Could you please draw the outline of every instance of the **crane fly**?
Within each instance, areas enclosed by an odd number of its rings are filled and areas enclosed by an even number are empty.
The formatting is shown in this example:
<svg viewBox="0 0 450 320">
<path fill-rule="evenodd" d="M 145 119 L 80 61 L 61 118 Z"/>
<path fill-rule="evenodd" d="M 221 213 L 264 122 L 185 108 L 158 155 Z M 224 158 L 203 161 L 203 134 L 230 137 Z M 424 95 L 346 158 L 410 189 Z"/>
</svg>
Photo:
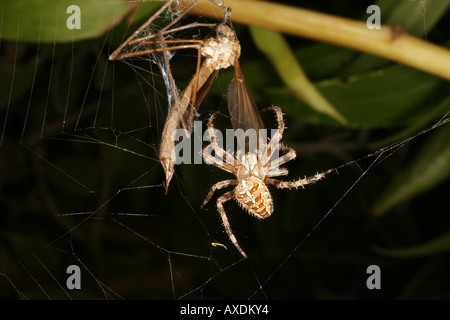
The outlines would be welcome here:
<svg viewBox="0 0 450 320">
<path fill-rule="evenodd" d="M 192 129 L 195 112 L 208 92 L 219 71 L 233 66 L 236 74 L 230 84 L 228 95 L 228 107 L 234 128 L 248 128 L 259 129 L 263 128 L 262 120 L 253 97 L 243 75 L 238 61 L 241 51 L 239 42 L 233 29 L 226 24 L 231 13 L 230 8 L 225 8 L 222 3 L 218 4 L 212 0 L 210 1 L 224 9 L 224 19 L 219 23 L 202 23 L 196 22 L 180 26 L 175 26 L 183 16 L 187 14 L 195 5 L 196 1 L 192 2 L 184 11 L 158 32 L 147 35 L 142 35 L 143 31 L 150 26 L 153 21 L 172 5 L 173 0 L 166 3 L 157 11 L 109 56 L 110 61 L 148 55 L 162 52 L 167 76 L 166 82 L 170 88 L 172 100 L 169 98 L 170 109 L 163 128 L 159 151 L 159 158 L 164 170 L 166 179 L 165 190 L 166 194 L 173 175 L 176 160 L 174 135 L 176 130 L 182 127 L 189 135 Z M 197 64 L 195 74 L 185 89 L 178 95 L 176 87 L 170 68 L 169 59 L 170 52 L 185 49 L 197 49 Z M 200 27 L 215 28 L 216 35 L 203 40 L 199 39 L 176 39 L 175 33 L 180 31 Z"/>
</svg>

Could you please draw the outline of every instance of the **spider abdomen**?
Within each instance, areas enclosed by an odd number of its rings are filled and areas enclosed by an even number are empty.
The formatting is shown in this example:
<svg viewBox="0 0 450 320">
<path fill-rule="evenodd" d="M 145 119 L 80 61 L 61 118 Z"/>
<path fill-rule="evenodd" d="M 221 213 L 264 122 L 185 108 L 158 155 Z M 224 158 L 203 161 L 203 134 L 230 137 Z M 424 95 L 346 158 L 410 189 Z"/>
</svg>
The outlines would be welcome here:
<svg viewBox="0 0 450 320">
<path fill-rule="evenodd" d="M 264 182 L 259 179 L 255 177 L 251 176 L 242 180 L 235 189 L 235 197 L 239 204 L 245 209 L 252 215 L 258 218 L 265 218 L 271 215 L 273 211 L 273 202 L 269 191 L 267 187 Z"/>
</svg>

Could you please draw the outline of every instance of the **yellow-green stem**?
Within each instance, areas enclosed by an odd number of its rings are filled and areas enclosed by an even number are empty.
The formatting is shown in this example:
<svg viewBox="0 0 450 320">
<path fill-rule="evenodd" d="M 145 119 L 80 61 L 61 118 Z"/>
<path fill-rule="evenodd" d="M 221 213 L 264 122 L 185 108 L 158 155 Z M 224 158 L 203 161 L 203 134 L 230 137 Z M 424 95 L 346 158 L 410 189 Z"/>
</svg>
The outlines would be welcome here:
<svg viewBox="0 0 450 320">
<path fill-rule="evenodd" d="M 335 16 L 270 2 L 250 0 L 227 0 L 225 5 L 232 9 L 231 20 L 235 22 L 272 29 L 288 34 L 302 37 L 346 47 L 376 55 L 410 66 L 446 79 L 450 81 L 450 50 L 409 35 L 398 26 L 391 26 L 381 25 L 381 29 L 369 29 L 365 22 Z M 217 18 L 223 16 L 223 10 L 217 6 L 213 5 L 209 0 L 198 0 L 198 4 L 190 13 Z"/>
</svg>

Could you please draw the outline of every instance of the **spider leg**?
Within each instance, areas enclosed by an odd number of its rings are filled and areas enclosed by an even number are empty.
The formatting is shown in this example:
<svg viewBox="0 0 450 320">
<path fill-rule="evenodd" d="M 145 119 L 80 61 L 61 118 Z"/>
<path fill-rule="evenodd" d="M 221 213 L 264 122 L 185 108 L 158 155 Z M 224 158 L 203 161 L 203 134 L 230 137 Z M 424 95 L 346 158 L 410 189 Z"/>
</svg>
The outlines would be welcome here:
<svg viewBox="0 0 450 320">
<path fill-rule="evenodd" d="M 266 174 L 265 177 L 272 177 L 283 176 L 288 174 L 288 169 L 284 168 L 279 168 L 276 167 L 269 169 Z"/>
<path fill-rule="evenodd" d="M 264 183 L 268 184 L 272 184 L 278 188 L 287 188 L 289 189 L 301 187 L 304 188 L 305 185 L 312 184 L 322 179 L 329 173 L 335 170 L 336 169 L 331 169 L 320 173 L 316 173 L 315 175 L 294 181 L 284 181 L 271 178 L 266 178 L 264 179 Z"/>
<path fill-rule="evenodd" d="M 281 146 L 280 143 L 285 128 L 283 118 L 283 114 L 280 107 L 276 106 L 265 108 L 267 109 L 271 109 L 275 111 L 278 124 L 278 129 L 276 133 L 275 133 L 269 143 L 263 151 L 260 163 L 264 165 L 265 164 L 267 163 L 272 156 L 277 147 Z"/>
<path fill-rule="evenodd" d="M 210 150 L 213 146 L 209 145 L 201 151 L 204 159 L 207 164 L 211 164 L 216 166 L 226 171 L 235 174 L 236 172 L 236 168 L 235 170 L 234 166 L 229 164 L 224 161 L 219 160 L 219 159 L 212 155 Z"/>
<path fill-rule="evenodd" d="M 287 153 L 274 160 L 267 163 L 266 166 L 269 167 L 269 171 L 273 168 L 275 169 L 279 167 L 285 163 L 290 161 L 296 158 L 296 154 L 295 150 L 280 143 L 278 148 L 282 151 Z"/>
<path fill-rule="evenodd" d="M 215 191 L 229 186 L 238 184 L 238 180 L 233 180 L 229 179 L 231 180 L 225 180 L 215 183 L 210 189 L 207 196 L 203 202 L 200 208 L 203 208 L 209 201 L 212 197 Z"/>
<path fill-rule="evenodd" d="M 233 156 L 228 152 L 219 146 L 216 140 L 216 135 L 215 130 L 213 126 L 213 121 L 217 112 L 213 114 L 209 117 L 208 123 L 208 127 L 207 132 L 209 133 L 210 137 L 210 145 L 213 149 L 216 155 L 221 158 L 225 162 L 231 166 L 235 167 L 235 160 Z"/>
<path fill-rule="evenodd" d="M 245 259 L 247 256 L 245 252 L 243 251 L 239 245 L 237 240 L 232 231 L 225 211 L 223 205 L 223 203 L 233 198 L 234 194 L 234 190 L 232 190 L 219 197 L 217 201 L 217 209 L 221 216 L 224 227 L 231 241 Z"/>
</svg>

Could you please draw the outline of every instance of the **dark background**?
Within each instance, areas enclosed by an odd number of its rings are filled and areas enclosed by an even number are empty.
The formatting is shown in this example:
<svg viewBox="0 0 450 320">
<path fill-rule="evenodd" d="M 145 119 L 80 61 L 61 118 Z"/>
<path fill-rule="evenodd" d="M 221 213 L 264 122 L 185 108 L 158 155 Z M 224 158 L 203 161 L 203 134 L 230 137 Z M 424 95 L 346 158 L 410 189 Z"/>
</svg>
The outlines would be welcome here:
<svg viewBox="0 0 450 320">
<path fill-rule="evenodd" d="M 208 165 L 178 165 L 168 195 L 164 195 L 164 175 L 156 154 L 167 109 L 167 97 L 158 67 L 148 61 L 112 62 L 106 58 L 142 21 L 137 21 L 127 30 L 121 24 L 115 34 L 105 33 L 93 39 L 63 43 L 34 43 L 10 40 L 1 42 L 0 63 L 3 72 L 2 79 L 0 119 L 5 123 L 0 158 L 0 297 L 4 299 L 159 299 L 438 299 L 449 299 L 449 241 L 432 242 L 449 231 L 448 204 L 449 179 L 434 183 L 415 196 L 391 208 L 381 217 L 374 217 L 373 209 L 384 189 L 409 166 L 419 158 L 436 137 L 448 135 L 448 125 L 417 136 L 420 128 L 409 134 L 414 140 L 396 145 L 377 160 L 373 153 L 393 143 L 379 144 L 412 124 L 415 114 L 376 127 L 355 122 L 344 126 L 319 118 L 311 111 L 303 111 L 311 116 L 301 119 L 290 113 L 285 116 L 287 128 L 283 141 L 297 151 L 299 157 L 287 165 L 290 180 L 332 168 L 340 168 L 325 179 L 302 190 L 280 190 L 270 187 L 276 209 L 270 219 L 258 220 L 248 215 L 232 200 L 224 206 L 235 234 L 250 259 L 242 260 L 225 233 L 214 204 L 216 197 L 201 211 L 200 206 L 209 189 L 215 182 L 231 178 L 227 173 Z M 274 69 L 254 45 L 247 26 L 234 24 L 243 48 L 241 65 L 261 109 L 277 102 L 272 89 L 285 87 Z M 222 72 L 200 109 L 199 119 L 205 123 L 211 113 L 219 110 L 218 127 L 227 128 L 226 91 L 232 74 L 231 70 Z M 341 1 L 290 1 L 291 5 L 356 19 L 363 17 L 370 2 Z M 194 52 L 180 55 L 171 65 L 179 87 L 183 88 L 192 76 L 195 56 Z M 438 105 L 448 94 L 448 81 L 437 80 L 428 98 L 415 108 L 418 116 Z M 429 41 L 448 45 L 448 11 L 426 35 Z M 82 272 L 82 290 L 71 292 L 65 289 L 66 267 L 72 264 L 80 265 Z M 315 83 L 331 79 L 349 80 L 342 76 L 349 61 L 342 61 L 342 67 L 333 74 L 322 75 L 314 65 L 303 65 L 307 73 Z M 368 265 L 378 265 L 381 269 L 381 290 L 367 290 Z M 299 56 L 317 43 L 289 36 L 289 43 Z M 267 128 L 276 127 L 271 112 L 263 114 Z M 377 247 L 402 250 L 390 254 L 377 251 Z M 390 61 L 378 70 L 394 66 Z M 421 251 L 416 246 L 430 244 Z M 430 123 L 438 122 L 441 112 Z M 10 92 L 11 80 L 16 84 Z"/>
</svg>

